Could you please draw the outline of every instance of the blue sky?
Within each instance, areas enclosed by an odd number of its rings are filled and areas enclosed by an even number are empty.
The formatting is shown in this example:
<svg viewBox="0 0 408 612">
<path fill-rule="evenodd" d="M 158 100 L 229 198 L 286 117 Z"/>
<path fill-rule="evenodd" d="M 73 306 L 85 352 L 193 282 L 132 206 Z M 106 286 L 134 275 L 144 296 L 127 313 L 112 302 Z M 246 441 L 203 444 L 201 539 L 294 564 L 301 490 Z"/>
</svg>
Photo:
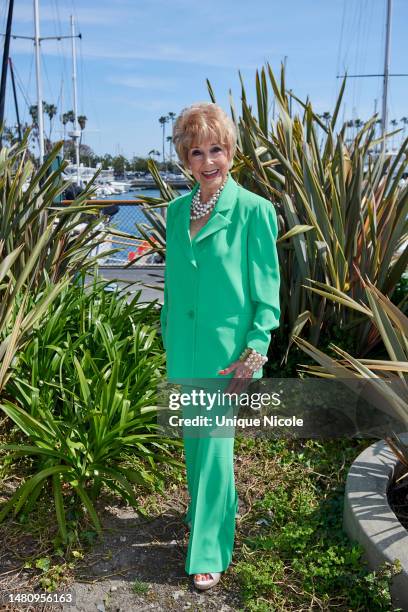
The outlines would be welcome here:
<svg viewBox="0 0 408 612">
<path fill-rule="evenodd" d="M 145 156 L 153 148 L 161 150 L 161 128 L 157 119 L 170 111 L 177 113 L 192 102 L 209 100 L 205 79 L 210 79 L 219 104 L 229 110 L 228 92 L 231 88 L 237 110 L 240 105 L 239 69 L 242 73 L 250 100 L 254 94 L 255 72 L 268 61 L 277 74 L 282 60 L 287 55 L 287 87 L 304 100 L 308 94 L 317 112 L 332 111 L 339 85 L 336 75 L 347 69 L 349 73 L 379 73 L 383 71 L 385 0 L 260 0 L 252 3 L 239 0 L 209 0 L 197 2 L 190 0 L 98 0 L 41 0 L 41 37 L 69 33 L 69 15 L 74 14 L 82 40 L 78 42 L 78 112 L 88 117 L 84 141 L 98 154 L 106 153 Z M 42 46 L 42 64 L 44 100 L 57 105 L 61 113 L 72 108 L 70 42 L 43 41 Z M 367 119 L 374 111 L 374 98 L 378 99 L 377 109 L 381 109 L 381 78 L 349 79 L 342 117 Z M 35 78 L 32 42 L 12 39 L 10 53 L 18 74 L 20 107 L 23 119 L 28 119 L 28 103 L 35 103 Z M 391 57 L 391 72 L 408 72 L 407 45 L 408 1 L 394 0 Z M 389 106 L 389 119 L 408 116 L 408 78 L 391 78 Z M 14 34 L 33 35 L 32 1 L 15 0 Z M 7 96 L 6 119 L 13 124 L 15 117 L 9 86 Z M 2 33 L 5 28 L 6 10 L 4 1 L 0 10 Z"/>
</svg>

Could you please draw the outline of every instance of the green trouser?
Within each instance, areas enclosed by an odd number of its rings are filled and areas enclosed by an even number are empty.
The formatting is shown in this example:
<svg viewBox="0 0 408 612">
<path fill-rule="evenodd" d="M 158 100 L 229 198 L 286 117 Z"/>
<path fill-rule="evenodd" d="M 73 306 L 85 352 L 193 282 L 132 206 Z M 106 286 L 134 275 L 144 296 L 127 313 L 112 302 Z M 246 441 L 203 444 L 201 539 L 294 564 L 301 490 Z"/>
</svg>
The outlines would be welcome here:
<svg viewBox="0 0 408 612">
<path fill-rule="evenodd" d="M 228 437 L 211 437 L 205 434 L 201 437 L 191 437 L 184 431 L 184 445 L 188 487 L 190 502 L 185 519 L 186 523 L 191 522 L 191 526 L 185 570 L 189 574 L 213 572 L 221 572 L 227 569 L 231 561 L 234 543 L 235 517 L 238 507 L 238 496 L 235 488 L 233 455 L 234 447 L 234 429 L 229 427 Z"/>
</svg>

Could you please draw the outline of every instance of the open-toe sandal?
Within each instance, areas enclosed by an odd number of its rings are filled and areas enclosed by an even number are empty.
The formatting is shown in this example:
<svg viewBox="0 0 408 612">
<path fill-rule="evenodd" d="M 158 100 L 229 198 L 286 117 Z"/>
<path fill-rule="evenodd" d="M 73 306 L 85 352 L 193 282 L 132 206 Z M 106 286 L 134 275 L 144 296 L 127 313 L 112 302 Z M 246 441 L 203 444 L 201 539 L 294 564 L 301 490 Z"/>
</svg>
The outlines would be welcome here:
<svg viewBox="0 0 408 612">
<path fill-rule="evenodd" d="M 194 586 L 199 590 L 207 590 L 215 586 L 219 581 L 221 576 L 221 572 L 204 572 L 200 575 L 208 575 L 212 577 L 210 579 L 200 580 L 196 580 L 196 576 L 201 574 L 196 574 L 194 577 Z"/>
</svg>

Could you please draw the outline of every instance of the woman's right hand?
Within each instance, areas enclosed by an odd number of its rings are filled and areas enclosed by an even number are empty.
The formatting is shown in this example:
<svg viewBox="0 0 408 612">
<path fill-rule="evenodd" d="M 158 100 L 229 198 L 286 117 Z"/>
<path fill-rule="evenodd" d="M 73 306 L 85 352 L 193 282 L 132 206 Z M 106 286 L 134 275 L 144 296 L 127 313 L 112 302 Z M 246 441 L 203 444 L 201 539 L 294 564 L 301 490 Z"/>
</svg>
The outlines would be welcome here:
<svg viewBox="0 0 408 612">
<path fill-rule="evenodd" d="M 237 393 L 238 395 L 244 391 L 249 385 L 251 381 L 254 371 L 246 365 L 246 362 L 238 359 L 230 364 L 227 368 L 219 371 L 218 374 L 225 375 L 229 374 L 235 370 L 235 373 L 231 380 L 230 384 L 228 386 L 224 391 L 224 393 Z"/>
</svg>

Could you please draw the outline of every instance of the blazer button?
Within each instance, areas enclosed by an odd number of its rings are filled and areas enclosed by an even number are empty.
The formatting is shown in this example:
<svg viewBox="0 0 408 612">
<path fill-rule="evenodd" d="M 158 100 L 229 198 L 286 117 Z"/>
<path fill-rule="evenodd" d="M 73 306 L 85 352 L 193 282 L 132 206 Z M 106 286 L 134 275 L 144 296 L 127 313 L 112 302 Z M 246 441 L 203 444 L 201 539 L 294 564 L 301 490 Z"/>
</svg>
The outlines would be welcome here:
<svg viewBox="0 0 408 612">
<path fill-rule="evenodd" d="M 194 312 L 193 310 L 189 310 L 187 314 L 189 318 L 194 318 Z"/>
</svg>

